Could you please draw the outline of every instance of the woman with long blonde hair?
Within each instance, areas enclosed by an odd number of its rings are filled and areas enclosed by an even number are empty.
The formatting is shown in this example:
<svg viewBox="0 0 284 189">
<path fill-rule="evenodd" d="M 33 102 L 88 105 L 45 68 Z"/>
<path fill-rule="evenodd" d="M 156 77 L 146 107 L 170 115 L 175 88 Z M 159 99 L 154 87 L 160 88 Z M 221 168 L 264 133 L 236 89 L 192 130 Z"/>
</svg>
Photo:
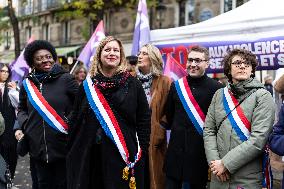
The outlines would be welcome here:
<svg viewBox="0 0 284 189">
<path fill-rule="evenodd" d="M 166 151 L 167 147 L 166 136 L 166 131 L 160 126 L 162 121 L 164 109 L 165 102 L 171 85 L 171 81 L 167 76 L 162 75 L 163 67 L 163 62 L 161 54 L 158 48 L 150 44 L 145 44 L 140 50 L 138 54 L 138 62 L 136 71 L 137 77 L 141 82 L 148 101 L 149 106 L 151 110 L 151 131 L 149 153 L 149 164 L 150 186 L 151 189 L 165 189 L 165 175 L 162 170 Z"/>
</svg>

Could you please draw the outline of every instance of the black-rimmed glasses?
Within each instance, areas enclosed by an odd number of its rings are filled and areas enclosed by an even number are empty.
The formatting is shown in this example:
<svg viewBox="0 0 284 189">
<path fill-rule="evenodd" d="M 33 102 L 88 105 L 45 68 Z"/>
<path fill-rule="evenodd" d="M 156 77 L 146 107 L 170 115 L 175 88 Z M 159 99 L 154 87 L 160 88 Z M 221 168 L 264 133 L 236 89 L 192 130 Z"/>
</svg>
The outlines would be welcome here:
<svg viewBox="0 0 284 189">
<path fill-rule="evenodd" d="M 204 61 L 208 61 L 206 59 L 194 58 L 188 58 L 187 62 L 191 64 L 191 63 L 195 62 L 195 64 L 199 64 L 203 62 Z"/>
<path fill-rule="evenodd" d="M 237 60 L 231 63 L 231 64 L 238 68 L 240 68 L 243 63 L 245 68 L 246 67 L 247 68 L 251 66 L 251 63 L 246 61 L 243 61 Z"/>
</svg>

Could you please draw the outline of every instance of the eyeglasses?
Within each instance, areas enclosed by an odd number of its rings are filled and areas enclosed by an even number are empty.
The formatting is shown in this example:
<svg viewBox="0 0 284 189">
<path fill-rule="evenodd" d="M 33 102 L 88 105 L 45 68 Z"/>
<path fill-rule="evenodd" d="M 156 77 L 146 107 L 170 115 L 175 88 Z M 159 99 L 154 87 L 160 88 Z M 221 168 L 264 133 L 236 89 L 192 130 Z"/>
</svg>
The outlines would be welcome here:
<svg viewBox="0 0 284 189">
<path fill-rule="evenodd" d="M 243 63 L 244 65 L 244 67 L 247 68 L 251 66 L 251 63 L 246 61 L 243 61 L 237 60 L 231 63 L 231 64 L 238 68 L 240 68 Z"/>
<path fill-rule="evenodd" d="M 194 58 L 188 58 L 187 62 L 191 64 L 191 63 L 195 62 L 196 65 L 197 63 L 197 65 L 204 61 L 208 61 L 206 59 Z"/>
<path fill-rule="evenodd" d="M 36 61 L 41 62 L 45 60 L 45 59 L 50 60 L 52 60 L 54 58 L 50 55 L 49 54 L 42 56 L 38 56 L 34 58 Z"/>
<path fill-rule="evenodd" d="M 5 70 L 0 70 L 1 73 L 9 73 L 9 71 Z"/>
</svg>

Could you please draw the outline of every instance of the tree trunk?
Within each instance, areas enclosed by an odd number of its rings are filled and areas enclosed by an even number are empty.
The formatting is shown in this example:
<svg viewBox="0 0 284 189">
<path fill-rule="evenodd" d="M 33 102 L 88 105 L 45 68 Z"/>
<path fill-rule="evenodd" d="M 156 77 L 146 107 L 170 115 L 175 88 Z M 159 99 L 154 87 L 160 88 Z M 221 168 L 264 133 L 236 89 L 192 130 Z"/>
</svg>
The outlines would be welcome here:
<svg viewBox="0 0 284 189">
<path fill-rule="evenodd" d="M 15 15 L 14 8 L 13 10 L 12 0 L 8 0 L 8 13 L 10 20 L 11 24 L 12 24 L 14 35 L 15 51 L 15 60 L 20 54 L 20 38 L 19 31 L 18 20 L 16 16 Z"/>
</svg>

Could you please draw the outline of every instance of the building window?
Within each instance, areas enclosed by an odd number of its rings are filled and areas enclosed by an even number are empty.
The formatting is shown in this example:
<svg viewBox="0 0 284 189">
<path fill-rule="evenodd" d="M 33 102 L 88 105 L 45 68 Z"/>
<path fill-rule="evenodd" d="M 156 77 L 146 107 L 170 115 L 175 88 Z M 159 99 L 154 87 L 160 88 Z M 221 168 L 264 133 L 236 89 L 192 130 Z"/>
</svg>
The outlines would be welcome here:
<svg viewBox="0 0 284 189">
<path fill-rule="evenodd" d="M 71 22 L 67 21 L 62 24 L 63 28 L 63 42 L 64 44 L 68 44 L 70 39 L 70 23 Z"/>
<path fill-rule="evenodd" d="M 33 4 L 32 0 L 27 0 L 26 3 L 25 9 L 23 10 L 25 10 L 24 14 L 27 15 L 29 15 L 33 13 Z"/>
<path fill-rule="evenodd" d="M 192 24 L 194 23 L 195 5 L 195 0 L 187 0 L 185 10 L 186 14 L 185 19 L 185 24 L 188 25 Z"/>
<path fill-rule="evenodd" d="M 48 23 L 44 24 L 43 24 L 42 28 L 43 34 L 43 39 L 46 40 L 50 40 L 50 28 Z"/>
<path fill-rule="evenodd" d="M 32 28 L 33 27 L 30 26 L 26 27 L 25 32 L 26 37 L 26 41 L 27 41 L 31 38 L 32 32 Z"/>
<path fill-rule="evenodd" d="M 250 0 L 222 0 L 221 3 L 221 13 L 227 12 L 235 8 L 240 6 L 245 3 L 249 1 Z"/>
</svg>

